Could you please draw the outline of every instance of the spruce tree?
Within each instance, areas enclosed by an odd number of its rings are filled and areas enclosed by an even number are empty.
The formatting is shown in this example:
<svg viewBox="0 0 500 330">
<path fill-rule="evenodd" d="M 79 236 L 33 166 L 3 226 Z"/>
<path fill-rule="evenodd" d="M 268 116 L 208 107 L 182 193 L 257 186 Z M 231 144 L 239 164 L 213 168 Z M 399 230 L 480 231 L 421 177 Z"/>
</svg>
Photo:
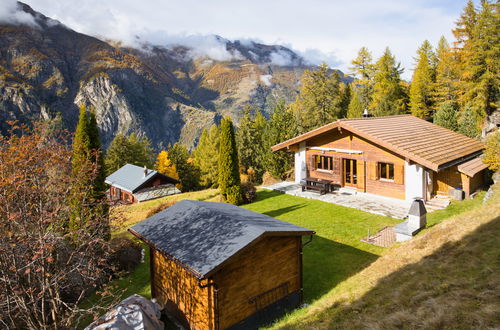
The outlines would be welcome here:
<svg viewBox="0 0 500 330">
<path fill-rule="evenodd" d="M 434 124 L 441 126 L 454 131 L 458 131 L 458 112 L 455 104 L 451 101 L 447 101 L 449 102 L 442 103 L 439 108 L 435 113 L 433 119 Z"/>
<path fill-rule="evenodd" d="M 462 134 L 467 136 L 471 138 L 478 138 L 481 132 L 480 125 L 481 120 L 478 116 L 478 112 L 475 108 L 472 102 L 469 103 L 467 103 L 460 113 L 458 121 L 458 131 Z"/>
<path fill-rule="evenodd" d="M 128 138 L 121 134 L 118 134 L 112 141 L 108 149 L 104 160 L 106 172 L 108 175 L 114 172 L 126 164 L 131 164 L 142 167 L 152 168 L 154 164 L 154 152 L 151 146 L 151 142 L 145 137 L 140 138 L 133 132 Z"/>
<path fill-rule="evenodd" d="M 424 119 L 428 119 L 431 117 L 434 98 L 433 97 L 433 89 L 435 81 L 435 66 L 436 58 L 431 45 L 426 39 L 417 52 L 417 63 L 413 75 L 409 95 L 409 105 L 412 115 Z"/>
<path fill-rule="evenodd" d="M 227 117 L 221 121 L 220 133 L 219 166 L 219 188 L 223 201 L 236 205 L 241 204 L 243 200 L 242 196 L 240 179 L 238 154 L 233 124 L 230 118 Z"/>
<path fill-rule="evenodd" d="M 376 116 L 382 116 L 400 114 L 404 113 L 406 110 L 406 93 L 403 85 L 400 76 L 403 71 L 388 48 L 387 47 L 384 53 L 375 64 L 375 70 L 372 99 L 369 108 L 372 114 Z"/>
<path fill-rule="evenodd" d="M 272 146 L 292 138 L 298 134 L 297 125 L 293 114 L 290 109 L 287 109 L 283 101 L 279 101 L 275 107 L 271 116 L 264 136 L 264 140 L 266 144 L 264 164 L 266 171 L 270 173 L 272 177 L 282 180 L 286 179 L 287 175 L 293 166 L 294 155 L 290 152 L 282 151 L 272 152 L 271 149 Z"/>
</svg>

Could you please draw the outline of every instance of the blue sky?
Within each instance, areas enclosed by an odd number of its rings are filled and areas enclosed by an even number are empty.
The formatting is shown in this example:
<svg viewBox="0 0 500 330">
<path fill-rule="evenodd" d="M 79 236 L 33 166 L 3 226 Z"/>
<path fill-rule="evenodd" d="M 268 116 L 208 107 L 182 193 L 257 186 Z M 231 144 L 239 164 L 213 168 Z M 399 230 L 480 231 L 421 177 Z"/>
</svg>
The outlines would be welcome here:
<svg viewBox="0 0 500 330">
<path fill-rule="evenodd" d="M 214 45 L 201 39 L 205 35 L 216 34 L 229 39 L 252 39 L 271 44 L 281 44 L 300 51 L 313 62 L 325 61 L 333 67 L 346 71 L 360 47 L 365 46 L 371 50 L 375 60 L 388 45 L 405 68 L 404 79 L 410 79 L 416 50 L 423 40 L 427 39 L 435 46 L 441 34 L 452 40 L 451 30 L 466 3 L 466 0 L 444 0 L 440 1 L 420 0 L 364 0 L 360 1 L 316 0 L 305 1 L 265 0 L 242 1 L 236 0 L 141 0 L 80 0 L 77 5 L 74 1 L 61 0 L 24 0 L 32 7 L 48 16 L 59 20 L 75 30 L 103 38 L 118 39 L 132 44 L 137 36 L 148 41 L 161 44 L 180 43 L 189 36 L 187 45 L 198 45 L 201 53 Z"/>
</svg>

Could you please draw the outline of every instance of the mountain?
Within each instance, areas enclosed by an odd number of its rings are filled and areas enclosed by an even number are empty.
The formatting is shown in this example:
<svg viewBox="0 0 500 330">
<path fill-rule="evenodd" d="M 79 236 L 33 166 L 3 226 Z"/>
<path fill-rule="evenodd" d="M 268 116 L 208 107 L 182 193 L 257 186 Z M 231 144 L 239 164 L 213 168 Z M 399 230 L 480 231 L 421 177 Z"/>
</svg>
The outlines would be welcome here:
<svg viewBox="0 0 500 330">
<path fill-rule="evenodd" d="M 223 116 L 231 116 L 237 123 L 245 106 L 250 104 L 268 114 L 277 99 L 293 100 L 299 87 L 300 78 L 304 70 L 313 68 L 298 55 L 286 47 L 252 42 L 230 41 L 217 36 L 218 40 L 233 57 L 223 61 L 192 55 L 193 49 L 183 46 L 165 47 L 144 43 L 138 48 L 125 47 L 116 42 L 107 42 L 74 31 L 62 24 L 35 11 L 26 4 L 18 3 L 18 10 L 33 16 L 35 24 L 25 25 L 1 23 L 0 28 L 0 133 L 6 133 L 9 119 L 27 123 L 40 119 L 52 119 L 59 115 L 65 128 L 74 129 L 77 121 L 79 104 L 92 105 L 95 109 L 103 143 L 107 146 L 117 133 L 128 134 L 132 132 L 147 136 L 157 148 L 179 141 L 191 147 L 195 145 L 202 129 L 209 127 Z"/>
</svg>

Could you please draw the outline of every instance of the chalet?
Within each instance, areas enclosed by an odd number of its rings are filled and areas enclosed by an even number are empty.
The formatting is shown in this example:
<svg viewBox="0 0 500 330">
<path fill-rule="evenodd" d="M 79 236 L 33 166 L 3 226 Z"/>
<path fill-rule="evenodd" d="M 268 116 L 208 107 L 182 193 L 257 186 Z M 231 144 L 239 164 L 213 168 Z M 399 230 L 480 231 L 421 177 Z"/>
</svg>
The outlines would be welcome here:
<svg viewBox="0 0 500 330">
<path fill-rule="evenodd" d="M 175 186 L 179 181 L 156 171 L 130 164 L 126 164 L 106 178 L 105 183 L 110 185 L 109 194 L 110 200 L 119 200 L 128 203 L 134 203 L 154 199 L 181 192 Z"/>
<path fill-rule="evenodd" d="M 297 183 L 306 180 L 320 180 L 332 183 L 328 187 L 347 187 L 359 192 L 375 194 L 409 201 L 415 198 L 428 200 L 437 195 L 464 194 L 466 198 L 484 183 L 484 174 L 487 167 L 480 159 L 485 145 L 480 142 L 410 115 L 396 115 L 396 116 L 343 119 L 338 120 L 271 147 L 274 152 L 281 150 L 295 152 L 295 179 Z"/>
<path fill-rule="evenodd" d="M 150 246 L 150 267 L 152 296 L 164 306 L 169 315 L 173 315 L 185 328 L 198 329 L 246 329 L 265 324 L 282 315 L 286 312 L 301 305 L 302 301 L 302 235 L 314 235 L 313 231 L 229 204 L 222 203 L 184 200 L 132 227 L 129 231 Z"/>
</svg>

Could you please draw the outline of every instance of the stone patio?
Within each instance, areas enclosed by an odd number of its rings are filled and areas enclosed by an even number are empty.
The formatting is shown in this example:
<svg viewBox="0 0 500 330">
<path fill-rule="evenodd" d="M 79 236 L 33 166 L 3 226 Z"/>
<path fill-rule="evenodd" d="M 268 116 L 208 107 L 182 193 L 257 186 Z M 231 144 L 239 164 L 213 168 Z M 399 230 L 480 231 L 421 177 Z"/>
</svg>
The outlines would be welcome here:
<svg viewBox="0 0 500 330">
<path fill-rule="evenodd" d="M 266 189 L 278 191 L 291 195 L 306 198 L 319 200 L 335 204 L 357 209 L 375 214 L 382 215 L 398 219 L 402 219 L 406 217 L 411 203 L 405 201 L 383 197 L 365 193 L 359 193 L 354 190 L 341 188 L 340 190 L 322 195 L 316 192 L 307 191 L 303 192 L 300 185 L 293 182 L 280 182 L 278 183 L 261 187 Z"/>
</svg>

